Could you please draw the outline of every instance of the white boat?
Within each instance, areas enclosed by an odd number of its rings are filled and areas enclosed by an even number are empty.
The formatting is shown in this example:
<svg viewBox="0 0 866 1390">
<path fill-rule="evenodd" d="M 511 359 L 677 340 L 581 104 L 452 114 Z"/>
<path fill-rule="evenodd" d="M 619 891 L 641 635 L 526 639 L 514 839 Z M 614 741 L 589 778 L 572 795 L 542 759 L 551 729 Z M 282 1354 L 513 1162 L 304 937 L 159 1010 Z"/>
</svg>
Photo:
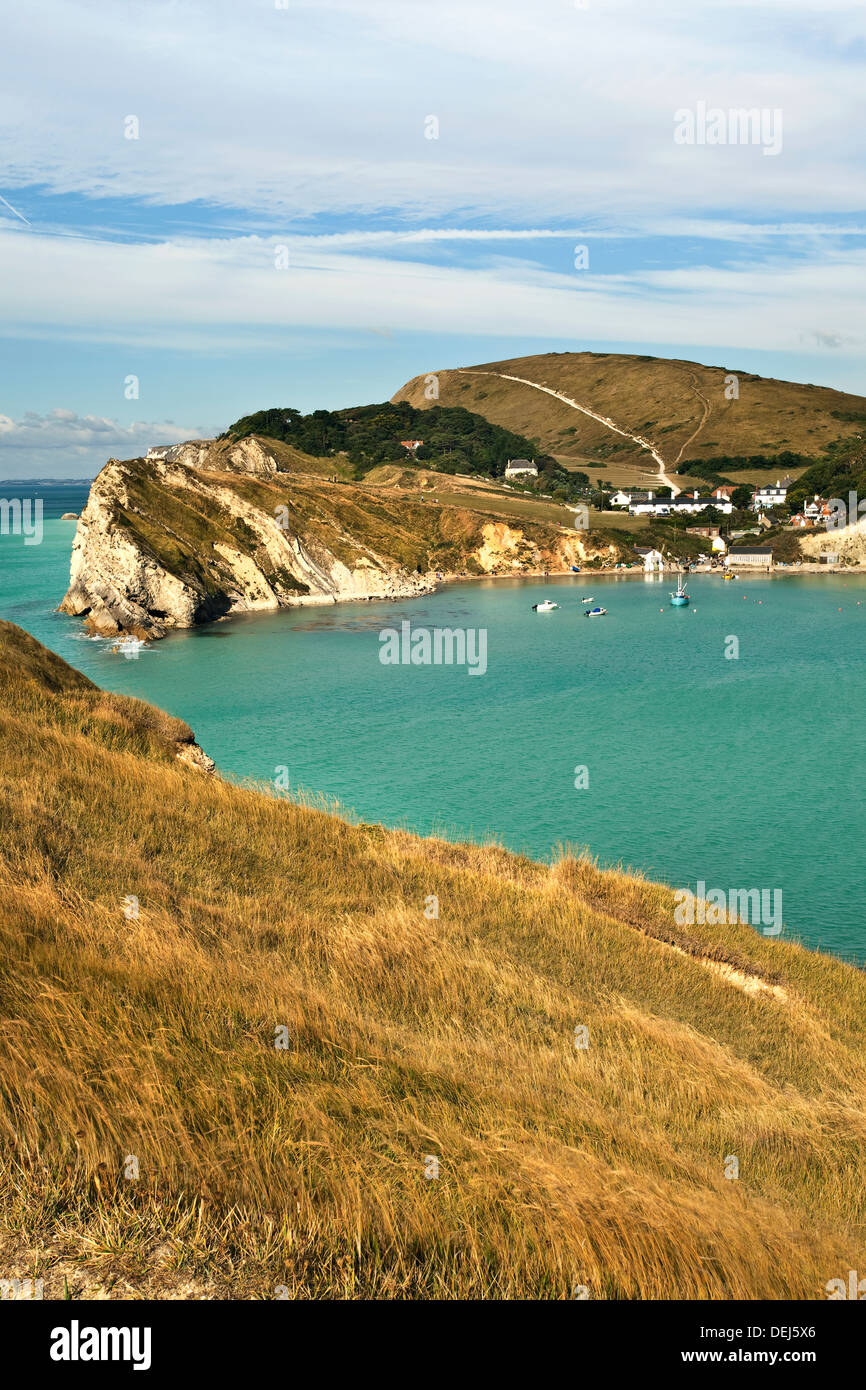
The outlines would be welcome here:
<svg viewBox="0 0 866 1390">
<path fill-rule="evenodd" d="M 143 640 L 132 635 L 127 635 L 120 639 L 112 649 L 112 653 L 124 655 L 128 659 L 136 658 L 146 644 Z"/>
<path fill-rule="evenodd" d="M 582 597 L 581 602 L 584 603 L 590 603 L 594 602 L 594 596 Z"/>
<path fill-rule="evenodd" d="M 559 604 L 548 600 L 546 600 L 532 606 L 534 611 L 539 612 L 547 612 L 559 608 Z"/>
<path fill-rule="evenodd" d="M 607 615 L 607 610 L 599 605 L 594 608 L 589 610 L 585 610 L 584 616 L 588 617 L 605 616 Z"/>
</svg>

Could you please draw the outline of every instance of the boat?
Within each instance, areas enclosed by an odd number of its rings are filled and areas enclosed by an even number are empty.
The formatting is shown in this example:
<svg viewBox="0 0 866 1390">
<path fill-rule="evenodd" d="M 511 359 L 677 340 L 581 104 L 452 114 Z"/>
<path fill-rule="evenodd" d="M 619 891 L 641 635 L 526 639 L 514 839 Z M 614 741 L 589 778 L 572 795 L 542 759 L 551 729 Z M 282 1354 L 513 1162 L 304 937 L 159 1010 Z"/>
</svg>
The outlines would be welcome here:
<svg viewBox="0 0 866 1390">
<path fill-rule="evenodd" d="M 594 602 L 594 596 L 586 596 L 581 599 L 581 602 L 585 604 Z"/>
<path fill-rule="evenodd" d="M 670 602 L 672 606 L 687 606 L 691 600 L 686 590 L 685 583 L 681 576 L 678 581 L 676 592 L 670 594 Z"/>
<path fill-rule="evenodd" d="M 127 635 L 118 641 L 111 649 L 113 654 L 122 654 L 128 659 L 137 657 L 146 644 L 143 640 L 132 635 Z"/>
<path fill-rule="evenodd" d="M 576 565 L 571 565 L 571 571 L 575 573 L 581 573 L 581 567 Z"/>
<path fill-rule="evenodd" d="M 546 600 L 532 606 L 534 611 L 539 612 L 547 612 L 559 608 L 559 604 L 548 600 Z"/>
<path fill-rule="evenodd" d="M 724 576 L 724 581 L 727 582 L 734 580 L 737 576 L 731 572 L 726 572 Z"/>
<path fill-rule="evenodd" d="M 603 616 L 607 615 L 607 609 L 597 606 L 592 609 L 584 611 L 584 616 L 588 617 Z"/>
</svg>

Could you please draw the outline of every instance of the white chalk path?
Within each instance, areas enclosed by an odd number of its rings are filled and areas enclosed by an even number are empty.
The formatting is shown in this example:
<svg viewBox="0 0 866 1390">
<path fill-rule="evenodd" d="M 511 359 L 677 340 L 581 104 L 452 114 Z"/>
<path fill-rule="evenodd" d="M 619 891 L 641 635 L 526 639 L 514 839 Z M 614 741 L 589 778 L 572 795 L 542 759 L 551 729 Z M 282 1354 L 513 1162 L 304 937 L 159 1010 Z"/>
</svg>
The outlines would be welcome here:
<svg viewBox="0 0 866 1390">
<path fill-rule="evenodd" d="M 513 375 L 495 372 L 475 371 L 471 369 L 457 369 L 462 374 L 473 374 L 491 376 L 524 384 L 552 396 L 572 408 L 590 417 L 620 435 L 631 440 L 649 452 L 658 465 L 658 480 L 659 484 L 670 488 L 674 497 L 681 491 L 667 475 L 665 461 L 652 443 L 641 436 L 632 433 L 616 424 L 611 420 L 555 390 L 538 383 Z"/>
</svg>

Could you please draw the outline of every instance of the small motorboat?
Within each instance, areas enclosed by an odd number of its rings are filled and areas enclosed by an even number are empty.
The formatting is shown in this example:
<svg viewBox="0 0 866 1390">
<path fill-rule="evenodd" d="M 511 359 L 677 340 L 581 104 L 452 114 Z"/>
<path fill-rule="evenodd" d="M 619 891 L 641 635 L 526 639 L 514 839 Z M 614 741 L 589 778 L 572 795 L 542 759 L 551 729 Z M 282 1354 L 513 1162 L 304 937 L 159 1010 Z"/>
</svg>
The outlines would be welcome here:
<svg viewBox="0 0 866 1390">
<path fill-rule="evenodd" d="M 679 578 L 676 591 L 670 595 L 670 602 L 672 606 L 686 606 L 690 603 L 690 598 L 686 590 L 685 583 L 682 577 Z"/>
<path fill-rule="evenodd" d="M 594 596 L 582 597 L 581 602 L 585 604 L 594 602 Z"/>
<path fill-rule="evenodd" d="M 593 608 L 585 611 L 584 616 L 588 617 L 603 616 L 607 615 L 607 610 L 599 605 Z"/>
<path fill-rule="evenodd" d="M 559 608 L 559 605 L 552 601 L 546 600 L 532 606 L 534 611 L 539 612 L 547 612 Z"/>
<path fill-rule="evenodd" d="M 121 654 L 128 659 L 136 659 L 141 651 L 146 645 L 143 640 L 133 635 L 126 635 L 118 641 L 116 645 L 111 648 L 113 654 Z"/>
<path fill-rule="evenodd" d="M 571 571 L 575 573 L 581 573 L 581 567 L 576 565 L 571 565 Z"/>
</svg>

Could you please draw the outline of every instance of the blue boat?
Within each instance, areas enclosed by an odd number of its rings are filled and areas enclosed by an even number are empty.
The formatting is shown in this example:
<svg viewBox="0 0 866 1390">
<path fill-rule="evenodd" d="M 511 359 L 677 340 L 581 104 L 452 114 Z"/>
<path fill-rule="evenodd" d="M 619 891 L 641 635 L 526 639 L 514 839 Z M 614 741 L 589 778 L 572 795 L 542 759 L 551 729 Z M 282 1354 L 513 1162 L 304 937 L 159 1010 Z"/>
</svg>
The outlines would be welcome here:
<svg viewBox="0 0 866 1390">
<path fill-rule="evenodd" d="M 690 599 L 686 590 L 684 580 L 680 576 L 675 594 L 671 592 L 670 599 L 671 606 L 688 606 Z"/>
</svg>

